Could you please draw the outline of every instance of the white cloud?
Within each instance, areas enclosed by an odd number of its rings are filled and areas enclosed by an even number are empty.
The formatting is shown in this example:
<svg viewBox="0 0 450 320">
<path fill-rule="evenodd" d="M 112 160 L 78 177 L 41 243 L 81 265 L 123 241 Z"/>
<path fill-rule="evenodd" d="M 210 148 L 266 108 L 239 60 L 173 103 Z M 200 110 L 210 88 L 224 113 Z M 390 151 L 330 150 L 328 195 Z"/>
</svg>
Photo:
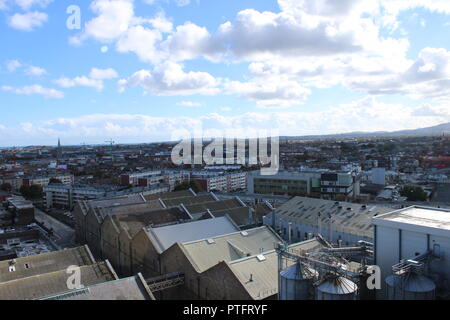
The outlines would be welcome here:
<svg viewBox="0 0 450 320">
<path fill-rule="evenodd" d="M 48 72 L 43 68 L 35 66 L 29 66 L 25 71 L 25 72 L 27 75 L 36 76 L 41 76 L 46 74 Z"/>
<path fill-rule="evenodd" d="M 16 60 L 11 60 L 6 63 L 6 67 L 9 72 L 13 72 L 17 69 L 21 67 L 22 67 L 22 63 L 20 61 Z"/>
<path fill-rule="evenodd" d="M 229 93 L 237 94 L 246 99 L 255 101 L 258 107 L 271 109 L 292 107 L 296 105 L 303 104 L 306 99 L 311 93 L 309 89 L 302 87 L 298 82 L 272 77 L 274 78 L 266 78 L 262 81 L 251 81 L 247 82 L 231 81 L 226 84 L 226 88 Z"/>
<path fill-rule="evenodd" d="M 118 76 L 117 72 L 113 69 L 112 68 L 104 69 L 92 68 L 90 74 L 90 78 L 95 79 L 101 80 L 112 79 L 117 78 Z"/>
<path fill-rule="evenodd" d="M 189 95 L 200 94 L 209 95 L 219 93 L 218 87 L 220 80 L 216 79 L 208 73 L 204 72 L 185 72 L 182 65 L 170 62 L 166 62 L 155 67 L 152 71 L 146 70 L 141 70 L 135 73 L 127 79 L 122 79 L 118 81 L 119 91 L 124 91 L 126 88 L 140 86 L 146 90 L 156 95 L 168 96 L 177 95 Z"/>
<path fill-rule="evenodd" d="M 214 113 L 198 117 L 178 117 L 174 118 L 158 117 L 136 114 L 95 114 L 72 118 L 60 118 L 38 123 L 26 123 L 21 127 L 28 135 L 32 134 L 40 139 L 59 136 L 79 142 L 79 136 L 85 137 L 87 142 L 99 142 L 111 137 L 124 142 L 165 141 L 173 139 L 172 133 L 184 131 L 193 133 L 202 128 L 204 136 L 215 136 L 229 133 L 230 128 L 242 138 L 264 130 L 277 131 L 283 135 L 304 135 L 341 133 L 357 131 L 369 132 L 374 131 L 392 131 L 436 125 L 450 120 L 448 105 L 440 105 L 428 106 L 433 112 L 418 114 L 415 110 L 419 109 L 410 108 L 400 104 L 390 104 L 384 103 L 373 97 L 368 97 L 348 104 L 337 104 L 326 110 L 309 112 L 289 112 L 245 113 L 240 115 L 226 116 Z M 21 135 L 16 129 L 15 134 Z"/>
<path fill-rule="evenodd" d="M 203 106 L 203 104 L 198 102 L 188 101 L 182 101 L 177 103 L 177 106 L 186 107 L 199 107 Z"/>
<path fill-rule="evenodd" d="M 101 80 L 93 79 L 90 78 L 85 76 L 80 76 L 78 77 L 72 78 L 68 78 L 64 77 L 54 80 L 55 83 L 61 87 L 66 88 L 70 88 L 80 86 L 90 87 L 99 90 L 99 91 L 103 89 L 103 83 Z"/>
<path fill-rule="evenodd" d="M 147 4 L 152 5 L 157 4 L 155 3 L 163 1 L 168 2 L 173 1 L 176 5 L 180 7 L 189 5 L 190 4 L 190 0 L 143 0 L 143 2 Z"/>
<path fill-rule="evenodd" d="M 104 88 L 104 80 L 107 80 L 117 78 L 118 76 L 117 72 L 113 68 L 104 69 L 92 68 L 90 72 L 89 76 L 79 76 L 74 78 L 70 78 L 64 77 L 54 80 L 55 83 L 61 87 L 66 88 L 70 88 L 80 86 L 89 87 L 94 88 L 100 91 Z"/>
<path fill-rule="evenodd" d="M 15 29 L 26 31 L 32 31 L 37 27 L 41 27 L 48 19 L 48 14 L 41 12 L 36 11 L 32 12 L 29 12 L 22 14 L 17 13 L 9 18 L 9 26 Z"/>
<path fill-rule="evenodd" d="M 40 85 L 34 84 L 36 85 L 31 85 L 18 88 L 15 88 L 11 86 L 2 86 L 0 89 L 3 91 L 11 92 L 20 95 L 41 95 L 47 98 L 62 98 L 64 97 L 64 93 L 60 91 L 54 89 L 48 88 L 46 88 Z"/>
</svg>

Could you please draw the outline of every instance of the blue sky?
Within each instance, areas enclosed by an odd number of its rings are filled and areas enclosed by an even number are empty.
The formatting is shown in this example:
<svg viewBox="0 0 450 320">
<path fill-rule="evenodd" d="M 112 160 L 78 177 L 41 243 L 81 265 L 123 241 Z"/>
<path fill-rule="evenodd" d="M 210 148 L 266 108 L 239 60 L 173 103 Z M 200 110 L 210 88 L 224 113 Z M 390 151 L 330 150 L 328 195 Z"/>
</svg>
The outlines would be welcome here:
<svg viewBox="0 0 450 320">
<path fill-rule="evenodd" d="M 119 143 L 170 140 L 181 134 L 224 135 L 246 136 L 259 135 L 268 130 L 284 135 L 322 134 L 341 132 L 408 129 L 432 125 L 450 121 L 449 95 L 450 89 L 450 2 L 443 0 L 430 1 L 422 0 L 240 0 L 97 0 L 91 1 L 59 0 L 0 0 L 0 38 L 3 44 L 0 53 L 0 146 L 54 144 L 59 136 L 64 144 L 101 143 L 111 138 Z M 79 6 L 81 28 L 69 29 L 67 7 Z"/>
</svg>

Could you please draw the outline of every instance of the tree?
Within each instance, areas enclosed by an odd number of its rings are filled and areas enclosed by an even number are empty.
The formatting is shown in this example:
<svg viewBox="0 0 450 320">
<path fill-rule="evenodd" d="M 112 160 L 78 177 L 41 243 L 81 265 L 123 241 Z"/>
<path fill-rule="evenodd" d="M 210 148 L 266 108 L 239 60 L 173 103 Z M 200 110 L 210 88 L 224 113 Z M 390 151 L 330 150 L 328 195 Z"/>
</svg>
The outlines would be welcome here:
<svg viewBox="0 0 450 320">
<path fill-rule="evenodd" d="M 179 191 L 191 189 L 195 192 L 200 192 L 204 191 L 202 187 L 198 181 L 192 180 L 190 181 L 184 181 L 175 186 L 174 191 Z"/>
<path fill-rule="evenodd" d="M 49 181 L 49 184 L 62 184 L 62 181 L 59 179 L 55 178 L 51 178 Z"/>
<path fill-rule="evenodd" d="M 407 197 L 408 202 L 409 201 L 426 201 L 428 197 L 427 196 L 427 195 L 421 187 L 417 186 L 415 186 L 407 185 L 402 188 L 400 192 L 401 196 Z"/>
<path fill-rule="evenodd" d="M 21 194 L 24 198 L 29 199 L 30 197 L 30 186 L 26 185 L 22 185 L 19 190 Z"/>
<path fill-rule="evenodd" d="M 41 198 L 43 194 L 43 190 L 41 186 L 39 185 L 33 185 L 29 186 L 25 185 L 22 185 L 20 189 L 20 193 L 23 194 L 21 195 L 27 199 L 37 199 Z"/>
<path fill-rule="evenodd" d="M 9 192 L 13 189 L 12 188 L 11 184 L 7 183 L 3 183 L 0 187 L 0 189 L 4 191 Z"/>
<path fill-rule="evenodd" d="M 31 199 L 37 199 L 42 198 L 43 194 L 43 190 L 42 186 L 38 185 L 31 185 L 30 188 L 30 195 Z"/>
</svg>

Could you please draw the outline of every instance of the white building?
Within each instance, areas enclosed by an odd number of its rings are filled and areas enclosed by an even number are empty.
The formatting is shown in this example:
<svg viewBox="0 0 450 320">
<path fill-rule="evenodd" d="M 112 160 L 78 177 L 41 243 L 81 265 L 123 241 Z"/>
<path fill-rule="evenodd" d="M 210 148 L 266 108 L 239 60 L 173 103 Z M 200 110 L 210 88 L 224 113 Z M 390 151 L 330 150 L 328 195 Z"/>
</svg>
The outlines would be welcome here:
<svg viewBox="0 0 450 320">
<path fill-rule="evenodd" d="M 378 185 L 383 185 L 383 187 L 386 183 L 386 169 L 384 168 L 372 168 L 371 173 L 371 179 L 372 183 Z"/>
<path fill-rule="evenodd" d="M 431 250 L 433 257 L 429 265 L 429 273 L 427 276 L 434 281 L 438 288 L 445 288 L 449 289 L 450 281 L 450 210 L 415 206 L 377 216 L 373 218 L 374 230 L 375 264 L 381 268 L 382 284 L 382 289 L 378 296 L 382 297 L 385 291 L 384 279 L 392 273 L 392 266 L 398 263 L 402 260 L 408 260 L 425 253 Z"/>
</svg>

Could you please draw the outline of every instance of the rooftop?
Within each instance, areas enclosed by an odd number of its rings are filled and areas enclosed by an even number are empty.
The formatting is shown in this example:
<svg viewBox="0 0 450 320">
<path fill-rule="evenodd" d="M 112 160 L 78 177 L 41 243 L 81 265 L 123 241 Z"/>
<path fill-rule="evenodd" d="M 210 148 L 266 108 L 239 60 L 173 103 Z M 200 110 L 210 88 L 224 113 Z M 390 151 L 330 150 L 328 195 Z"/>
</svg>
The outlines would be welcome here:
<svg viewBox="0 0 450 320">
<path fill-rule="evenodd" d="M 0 282 L 4 282 L 23 278 L 38 275 L 44 273 L 56 271 L 64 269 L 71 265 L 79 265 L 77 266 L 89 265 L 95 262 L 87 246 L 82 246 L 80 247 L 41 254 L 15 259 L 13 264 L 11 260 L 0 261 Z M 14 271 L 9 271 L 12 265 Z"/>
<path fill-rule="evenodd" d="M 438 229 L 450 230 L 450 210 L 446 209 L 433 208 L 427 207 L 415 206 L 406 208 L 376 217 L 373 221 L 388 221 L 407 224 Z"/>
<path fill-rule="evenodd" d="M 354 203 L 333 201 L 313 198 L 301 197 L 295 197 L 275 210 L 277 219 L 279 218 L 291 222 L 317 226 L 320 218 L 323 228 L 327 228 L 329 224 L 331 215 L 334 228 L 338 225 L 341 232 L 367 237 L 373 237 L 371 217 L 378 216 L 386 213 L 393 212 L 392 208 L 376 205 L 367 205 Z"/>
<path fill-rule="evenodd" d="M 159 252 L 163 252 L 177 242 L 185 242 L 214 237 L 220 235 L 231 233 L 239 231 L 239 228 L 227 217 L 216 218 L 196 221 L 160 227 L 155 228 L 147 227 L 147 232 L 150 238 Z"/>
<path fill-rule="evenodd" d="M 40 299 L 43 300 L 156 300 L 141 275 L 139 274 L 136 276 L 95 284 L 79 290 L 65 292 Z"/>
<path fill-rule="evenodd" d="M 35 299 L 67 291 L 67 285 L 68 275 L 65 268 L 62 270 L 41 274 L 0 283 L 0 300 L 28 300 Z M 80 267 L 81 277 L 81 284 L 88 286 L 117 279 L 117 277 L 107 262 L 102 262 L 91 265 Z"/>
<path fill-rule="evenodd" d="M 232 233 L 218 236 L 207 239 L 203 239 L 190 242 L 186 242 L 180 244 L 184 249 L 197 271 L 202 272 L 222 261 L 231 261 L 273 250 L 278 242 L 282 241 L 276 233 L 266 226 L 250 229 L 245 231 Z"/>
<path fill-rule="evenodd" d="M 230 268 L 253 299 L 258 300 L 265 299 L 278 293 L 278 253 L 274 250 L 265 253 L 261 256 L 256 255 L 227 263 Z M 323 243 L 317 239 L 313 239 L 290 245 L 288 248 L 293 251 L 306 251 L 311 252 L 318 251 L 324 247 Z"/>
</svg>

